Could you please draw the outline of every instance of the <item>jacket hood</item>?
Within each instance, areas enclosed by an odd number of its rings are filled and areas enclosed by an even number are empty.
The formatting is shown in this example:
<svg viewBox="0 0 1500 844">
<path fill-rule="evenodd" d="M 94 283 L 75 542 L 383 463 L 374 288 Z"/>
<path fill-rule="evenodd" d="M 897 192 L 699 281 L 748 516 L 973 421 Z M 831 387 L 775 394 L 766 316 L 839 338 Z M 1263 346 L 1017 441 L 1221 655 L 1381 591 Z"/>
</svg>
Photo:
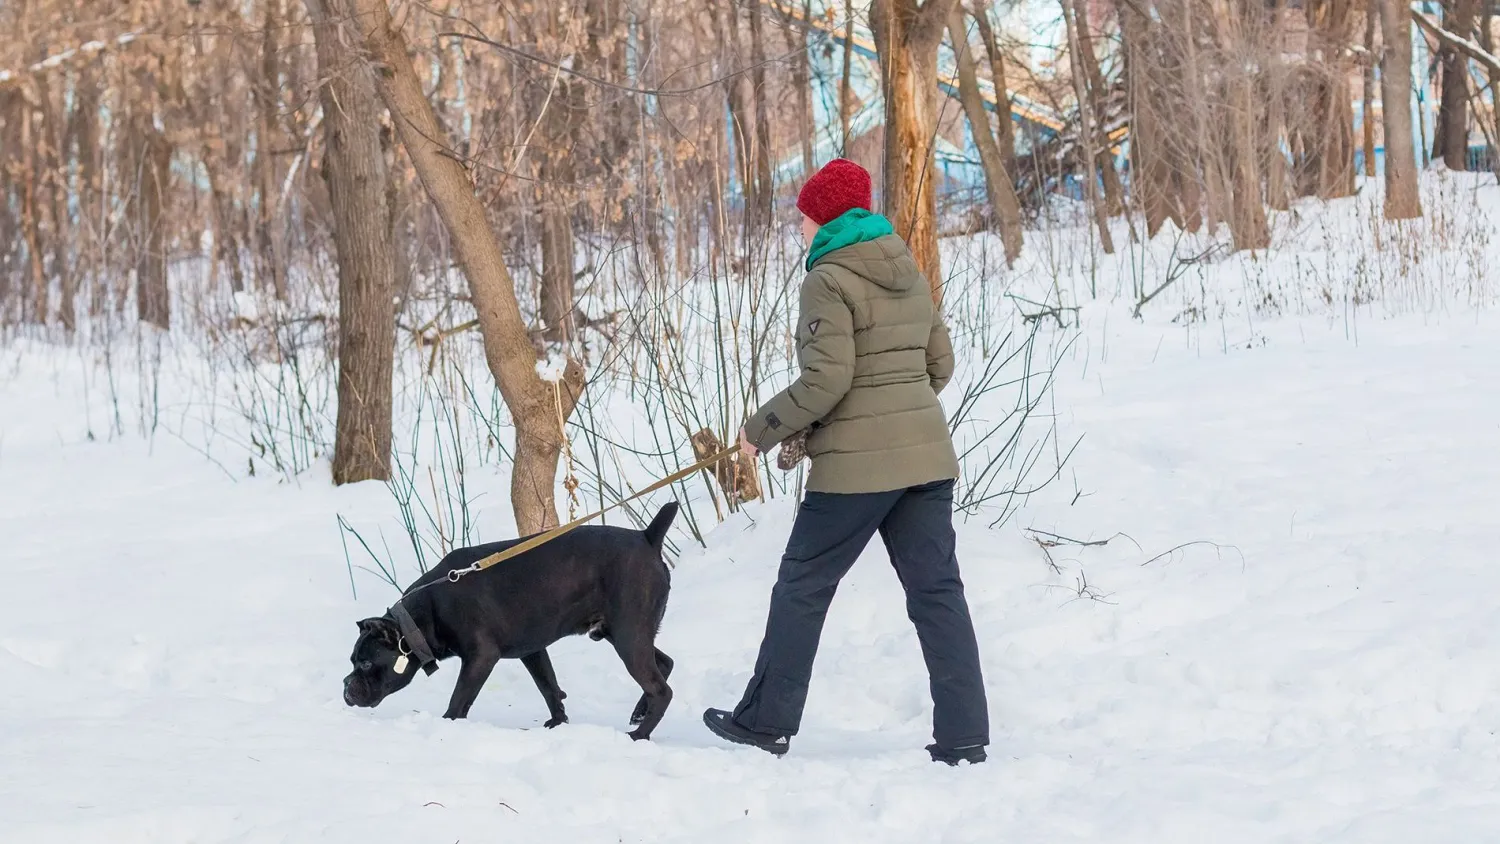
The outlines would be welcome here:
<svg viewBox="0 0 1500 844">
<path fill-rule="evenodd" d="M 920 277 L 920 273 L 906 244 L 898 235 L 893 233 L 830 251 L 818 258 L 812 266 L 832 265 L 840 267 L 883 288 L 896 292 L 903 292 L 911 288 Z"/>
</svg>

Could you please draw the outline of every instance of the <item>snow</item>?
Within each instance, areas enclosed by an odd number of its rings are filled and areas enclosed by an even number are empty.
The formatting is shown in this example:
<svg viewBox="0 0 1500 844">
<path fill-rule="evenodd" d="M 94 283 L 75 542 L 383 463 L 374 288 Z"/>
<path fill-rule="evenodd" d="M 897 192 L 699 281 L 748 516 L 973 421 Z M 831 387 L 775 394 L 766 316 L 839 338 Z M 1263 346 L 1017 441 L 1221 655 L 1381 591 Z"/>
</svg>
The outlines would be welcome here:
<svg viewBox="0 0 1500 844">
<path fill-rule="evenodd" d="M 538 375 L 542 381 L 555 384 L 561 382 L 565 376 L 567 360 L 566 356 L 561 350 L 554 348 L 548 348 L 546 357 L 538 360 L 535 368 Z"/>
<path fill-rule="evenodd" d="M 236 317 L 249 323 L 257 323 L 261 318 L 261 309 L 254 293 L 248 290 L 242 290 L 232 294 L 231 300 L 233 313 Z"/>
<path fill-rule="evenodd" d="M 984 513 L 959 524 L 959 555 L 980 637 L 994 730 L 988 764 L 952 769 L 930 763 L 928 686 L 896 581 L 877 542 L 842 585 L 827 622 L 803 730 L 784 759 L 718 743 L 699 723 L 703 708 L 733 705 L 750 673 L 793 504 L 783 495 L 714 526 L 700 549 L 678 521 L 673 592 L 659 645 L 676 659 L 675 698 L 652 743 L 631 743 L 625 721 L 639 693 L 609 647 L 579 637 L 551 649 L 572 722 L 548 732 L 542 701 L 519 663 L 502 662 L 465 723 L 439 719 L 458 670 L 450 663 L 372 711 L 345 708 L 339 693 L 358 619 L 382 611 L 395 590 L 346 563 L 337 515 L 363 525 L 394 524 L 391 494 L 379 483 L 332 489 L 324 462 L 287 484 L 268 474 L 234 478 L 183 437 L 87 439 L 76 353 L 38 347 L 7 354 L 0 390 L 0 571 L 0 837 L 6 844 L 541 841 L 594 842 L 1387 842 L 1487 840 L 1500 825 L 1500 630 L 1496 453 L 1500 453 L 1500 314 L 1479 306 L 1456 279 L 1441 307 L 1397 310 L 1394 299 L 1312 315 L 1313 293 L 1290 295 L 1280 317 L 1248 308 L 1218 321 L 1170 321 L 1183 308 L 1234 308 L 1234 285 L 1199 288 L 1196 280 L 1131 320 L 1128 304 L 1083 305 L 1053 401 L 1064 441 L 1084 437 L 1061 479 L 995 530 Z M 471 497 L 486 539 L 506 535 L 505 474 L 470 469 Z M 1055 572 L 1033 538 L 1044 532 L 1107 545 L 1051 547 Z"/>
</svg>

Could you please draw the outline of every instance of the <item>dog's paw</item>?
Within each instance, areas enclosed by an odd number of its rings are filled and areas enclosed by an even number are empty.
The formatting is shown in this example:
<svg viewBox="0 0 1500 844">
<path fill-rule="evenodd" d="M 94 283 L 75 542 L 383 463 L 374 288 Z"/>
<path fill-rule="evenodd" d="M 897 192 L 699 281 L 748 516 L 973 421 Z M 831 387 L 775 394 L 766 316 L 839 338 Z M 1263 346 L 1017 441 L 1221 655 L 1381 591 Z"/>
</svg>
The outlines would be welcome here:
<svg viewBox="0 0 1500 844">
<path fill-rule="evenodd" d="M 629 737 L 634 741 L 650 740 L 650 734 L 639 729 L 628 732 Z"/>
<path fill-rule="evenodd" d="M 568 717 L 564 714 L 549 719 L 544 723 L 544 727 L 548 729 L 552 729 L 560 725 L 568 722 Z"/>
</svg>

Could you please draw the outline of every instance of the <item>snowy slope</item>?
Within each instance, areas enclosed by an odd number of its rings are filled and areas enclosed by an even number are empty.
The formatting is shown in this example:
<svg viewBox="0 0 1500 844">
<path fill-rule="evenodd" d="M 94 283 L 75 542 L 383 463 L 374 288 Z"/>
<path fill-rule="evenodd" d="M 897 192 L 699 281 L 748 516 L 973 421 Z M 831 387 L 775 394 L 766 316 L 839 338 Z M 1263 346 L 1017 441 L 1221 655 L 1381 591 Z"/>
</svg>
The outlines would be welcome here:
<svg viewBox="0 0 1500 844">
<path fill-rule="evenodd" d="M 1500 317 L 1457 307 L 1443 318 L 1363 322 L 1357 335 L 1314 319 L 1257 324 L 1254 343 L 1223 347 L 1172 325 L 1139 326 L 1116 312 L 1090 313 L 1058 389 L 1063 427 L 1085 437 L 1064 481 L 997 531 L 976 519 L 960 528 L 960 554 L 981 637 L 995 732 L 989 765 L 951 770 L 927 762 L 928 700 L 917 647 L 883 552 L 871 550 L 841 589 L 828 623 L 803 733 L 785 760 L 716 743 L 697 720 L 704 706 L 733 704 L 749 674 L 790 509 L 784 497 L 728 521 L 679 561 L 661 646 L 677 659 L 676 698 L 652 744 L 629 742 L 623 724 L 638 693 L 607 646 L 571 639 L 552 651 L 573 723 L 544 731 L 545 708 L 519 664 L 502 663 L 465 724 L 438 719 L 457 672 L 452 664 L 373 711 L 346 709 L 338 697 L 358 617 L 379 612 L 394 593 L 363 573 L 354 600 L 334 513 L 389 519 L 393 505 L 379 485 L 333 491 L 316 471 L 295 486 L 263 478 L 234 482 L 183 442 L 85 442 L 67 367 L 19 366 L 0 388 L 0 792 L 0 839 L 4 844 L 234 842 L 1125 842 L 1430 842 L 1491 840 L 1500 828 L 1500 569 L 1495 565 L 1500 487 Z M 1108 545 L 1051 549 L 1062 574 L 1051 572 L 1026 527 Z M 486 512 L 504 512 L 503 478 L 484 478 Z"/>
</svg>

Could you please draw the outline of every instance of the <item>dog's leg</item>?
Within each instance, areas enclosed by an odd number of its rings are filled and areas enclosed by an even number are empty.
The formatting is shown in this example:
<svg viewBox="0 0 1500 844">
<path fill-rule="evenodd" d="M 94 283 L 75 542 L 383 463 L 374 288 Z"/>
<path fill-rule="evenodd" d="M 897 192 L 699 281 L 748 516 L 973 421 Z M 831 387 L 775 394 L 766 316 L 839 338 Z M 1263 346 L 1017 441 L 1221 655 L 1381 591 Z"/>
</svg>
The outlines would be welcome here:
<svg viewBox="0 0 1500 844">
<path fill-rule="evenodd" d="M 448 708 L 443 717 L 450 719 L 459 719 L 466 718 L 471 707 L 499 659 L 498 650 L 486 649 L 480 653 L 464 660 Z"/>
<path fill-rule="evenodd" d="M 610 639 L 633 679 L 642 687 L 646 706 L 641 722 L 629 735 L 634 740 L 648 740 L 652 732 L 662 719 L 673 694 L 657 662 L 655 650 L 648 637 L 642 635 L 633 637 L 615 635 Z"/>
<path fill-rule="evenodd" d="M 543 725 L 550 729 L 568 721 L 562 700 L 567 696 L 559 687 L 548 655 L 545 649 L 521 658 L 521 661 L 533 678 L 547 705 L 550 717 Z"/>
<path fill-rule="evenodd" d="M 664 680 L 669 680 L 674 666 L 674 660 L 657 648 L 654 655 L 657 666 Z M 648 705 L 648 699 L 644 694 L 639 701 L 629 721 L 632 726 L 640 724 L 644 720 Z"/>
</svg>

